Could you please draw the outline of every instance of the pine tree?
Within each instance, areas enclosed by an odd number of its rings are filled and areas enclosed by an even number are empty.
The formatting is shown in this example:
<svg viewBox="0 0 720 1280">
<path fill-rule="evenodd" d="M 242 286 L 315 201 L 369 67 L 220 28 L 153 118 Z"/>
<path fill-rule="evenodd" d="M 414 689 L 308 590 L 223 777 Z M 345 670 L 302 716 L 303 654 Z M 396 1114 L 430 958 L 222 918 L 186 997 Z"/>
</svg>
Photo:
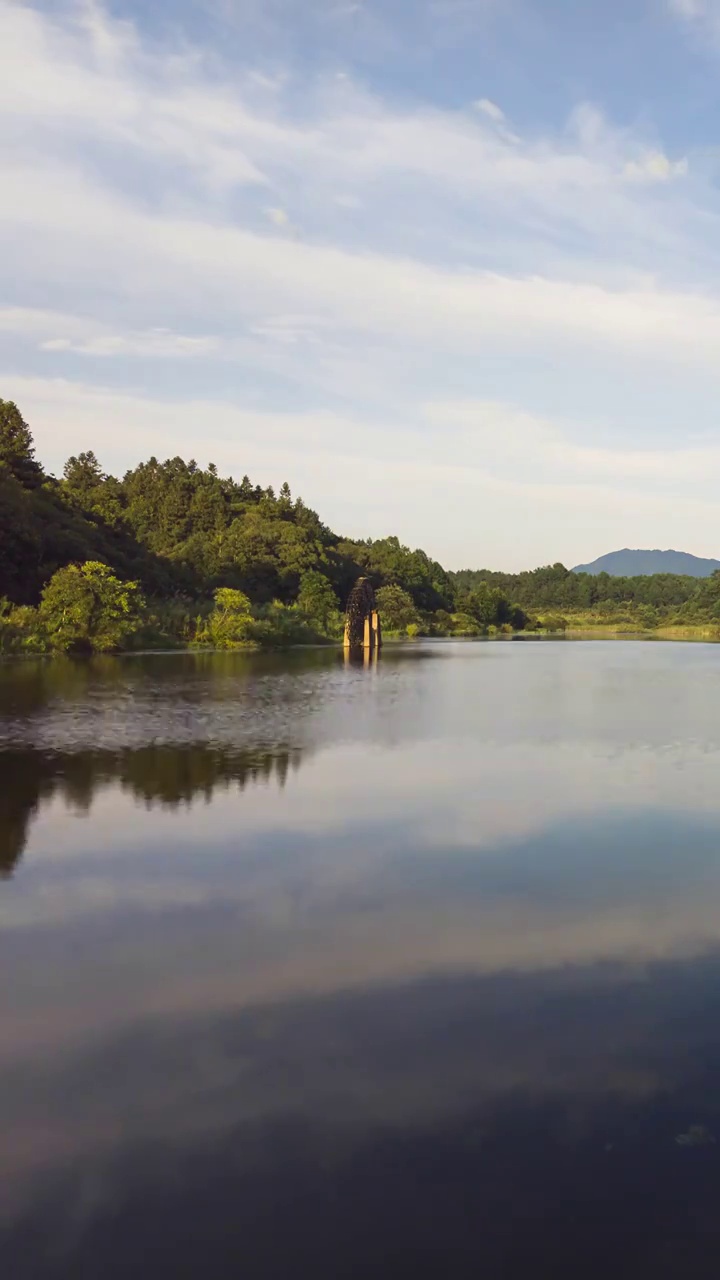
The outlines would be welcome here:
<svg viewBox="0 0 720 1280">
<path fill-rule="evenodd" d="M 69 458 L 65 465 L 63 474 L 65 482 L 69 487 L 84 494 L 101 485 L 105 479 L 99 462 L 93 451 L 88 451 Z"/>
<path fill-rule="evenodd" d="M 35 452 L 32 435 L 28 426 L 14 402 L 0 399 L 0 463 L 4 463 L 20 483 L 27 488 L 36 488 L 42 483 L 43 475 L 41 468 L 35 460 Z"/>
</svg>

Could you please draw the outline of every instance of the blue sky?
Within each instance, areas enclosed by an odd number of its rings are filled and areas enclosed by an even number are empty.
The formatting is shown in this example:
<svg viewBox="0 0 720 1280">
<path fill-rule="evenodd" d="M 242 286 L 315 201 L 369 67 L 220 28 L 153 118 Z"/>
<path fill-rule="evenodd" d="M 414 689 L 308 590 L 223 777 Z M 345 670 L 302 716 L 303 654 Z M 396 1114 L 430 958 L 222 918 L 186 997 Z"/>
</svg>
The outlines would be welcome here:
<svg viewBox="0 0 720 1280">
<path fill-rule="evenodd" d="M 619 546 L 673 546 L 707 555 L 719 555 L 720 395 L 720 0 L 412 0 L 239 0 L 15 3 L 0 10 L 0 394 L 21 404 L 45 465 L 59 472 L 67 455 L 92 446 L 107 470 L 121 471 L 143 457 L 182 455 L 276 487 L 285 479 L 340 532 L 354 536 L 396 534 L 448 564 L 518 569 L 556 560 L 577 563 Z"/>
</svg>

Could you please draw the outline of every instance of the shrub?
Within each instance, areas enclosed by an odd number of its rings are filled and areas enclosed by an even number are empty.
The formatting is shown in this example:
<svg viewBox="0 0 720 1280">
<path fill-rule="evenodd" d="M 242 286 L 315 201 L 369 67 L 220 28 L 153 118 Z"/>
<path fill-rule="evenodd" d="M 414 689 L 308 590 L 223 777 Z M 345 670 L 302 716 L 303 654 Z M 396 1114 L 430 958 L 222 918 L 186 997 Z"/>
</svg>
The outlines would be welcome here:
<svg viewBox="0 0 720 1280">
<path fill-rule="evenodd" d="M 253 621 L 251 631 L 252 639 L 261 646 L 270 648 L 315 643 L 320 637 L 304 613 L 295 606 L 286 606 L 279 601 L 273 601 L 270 605 L 264 606 Z"/>
<path fill-rule="evenodd" d="M 217 648 L 230 648 L 253 643 L 253 629 L 254 623 L 250 600 L 242 591 L 224 587 L 216 590 L 214 595 L 215 607 L 206 619 L 198 618 L 195 642 L 199 644 L 207 644 Z"/>
<path fill-rule="evenodd" d="M 482 634 L 482 628 L 475 618 L 469 614 L 461 613 L 452 614 L 452 626 L 453 634 L 461 636 L 477 636 Z"/>
<path fill-rule="evenodd" d="M 108 566 L 100 562 L 89 561 L 81 565 L 69 565 L 57 571 L 43 591 L 39 614 L 39 619 L 51 648 L 60 651 L 111 651 L 120 649 L 141 626 L 144 603 L 138 583 L 120 581 Z"/>
</svg>

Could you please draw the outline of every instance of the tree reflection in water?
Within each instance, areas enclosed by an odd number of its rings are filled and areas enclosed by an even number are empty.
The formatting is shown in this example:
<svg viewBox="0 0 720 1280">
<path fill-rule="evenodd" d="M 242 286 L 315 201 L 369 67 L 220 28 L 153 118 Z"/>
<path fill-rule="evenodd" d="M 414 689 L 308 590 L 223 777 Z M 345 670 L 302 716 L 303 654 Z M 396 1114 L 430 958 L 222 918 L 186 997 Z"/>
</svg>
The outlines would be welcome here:
<svg viewBox="0 0 720 1280">
<path fill-rule="evenodd" d="M 283 743 L 271 749 L 231 749 L 199 743 L 188 745 L 149 745 L 138 749 L 82 751 L 74 753 L 45 753 L 32 749 L 13 749 L 2 752 L 2 788 L 0 792 L 0 877 L 8 878 L 18 866 L 26 845 L 31 821 L 42 805 L 59 795 L 75 810 L 88 811 L 98 790 L 115 783 L 149 807 L 161 806 L 172 809 L 202 799 L 208 802 L 218 789 L 244 788 L 256 782 L 273 782 L 282 789 L 291 769 L 299 768 L 303 750 Z"/>
</svg>

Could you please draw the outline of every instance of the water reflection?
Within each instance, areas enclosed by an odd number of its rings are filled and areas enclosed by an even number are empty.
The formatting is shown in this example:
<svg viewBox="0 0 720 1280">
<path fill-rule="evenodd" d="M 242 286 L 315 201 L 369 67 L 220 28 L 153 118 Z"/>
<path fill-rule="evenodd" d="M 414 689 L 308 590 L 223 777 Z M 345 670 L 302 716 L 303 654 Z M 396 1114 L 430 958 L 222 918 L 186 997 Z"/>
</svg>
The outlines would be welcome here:
<svg viewBox="0 0 720 1280">
<path fill-rule="evenodd" d="M 46 753 L 30 750 L 7 750 L 1 754 L 3 786 L 0 796 L 0 877 L 9 876 L 20 860 L 27 842 L 29 824 L 42 804 L 58 796 L 75 810 L 89 812 L 95 795 L 113 782 L 149 807 L 160 805 L 172 809 L 199 799 L 209 802 L 216 790 L 236 786 L 241 792 L 248 784 L 273 781 L 282 789 L 291 770 L 299 768 L 303 750 L 280 745 L 272 750 L 250 749 L 234 751 L 202 743 L 191 746 L 152 745 L 138 750 L 110 751 L 79 751 L 73 754 Z"/>
<path fill-rule="evenodd" d="M 0 676 L 4 732 L 0 826 L 6 879 L 0 887 L 0 938 L 8 981 L 0 985 L 0 1259 L 12 1280 L 121 1277 L 150 1267 L 157 1278 L 209 1275 L 452 1276 L 704 1276 L 716 1272 L 720 1162 L 720 738 L 720 650 L 566 644 L 390 648 L 370 672 L 329 654 L 253 660 L 188 656 L 25 669 L 17 687 Z M 694 1125 L 706 1136 L 699 1146 L 676 1141 Z"/>
<path fill-rule="evenodd" d="M 717 1239 L 716 1190 L 720 1164 L 716 1144 L 690 1151 L 675 1141 L 694 1122 L 720 1135 L 720 1047 L 706 993 L 718 985 L 718 962 L 697 962 L 644 975 L 602 970 L 476 979 L 470 977 L 257 1008 L 172 1023 L 139 1025 L 126 1033 L 7 1076 L 0 1102 L 4 1136 L 2 1163 L 14 1175 L 5 1255 L 13 1277 L 90 1275 L 101 1258 L 103 1275 L 125 1276 L 141 1248 L 160 1276 L 191 1276 L 201 1261 L 215 1275 L 241 1268 L 260 1278 L 321 1269 L 325 1257 L 331 1275 L 437 1275 L 451 1253 L 453 1275 L 522 1276 L 534 1268 L 551 1275 L 664 1274 L 704 1274 Z"/>
</svg>

